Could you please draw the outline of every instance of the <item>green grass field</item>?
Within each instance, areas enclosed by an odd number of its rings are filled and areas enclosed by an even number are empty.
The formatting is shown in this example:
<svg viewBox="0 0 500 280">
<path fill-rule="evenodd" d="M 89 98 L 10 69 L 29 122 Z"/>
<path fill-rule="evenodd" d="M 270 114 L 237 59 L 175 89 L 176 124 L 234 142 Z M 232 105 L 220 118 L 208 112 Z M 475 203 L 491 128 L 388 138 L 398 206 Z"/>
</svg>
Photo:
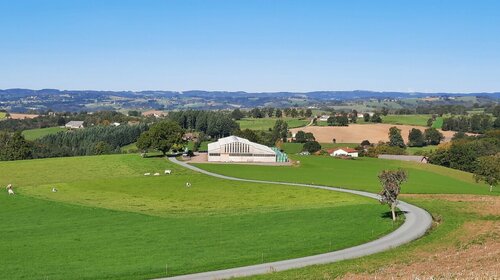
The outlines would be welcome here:
<svg viewBox="0 0 500 280">
<path fill-rule="evenodd" d="M 137 153 L 139 152 L 135 142 L 124 146 L 123 146 L 120 148 L 121 152 L 126 153 Z"/>
<path fill-rule="evenodd" d="M 4 112 L 0 112 L 0 120 L 5 118 L 6 117 L 6 113 Z"/>
<path fill-rule="evenodd" d="M 415 155 L 416 153 L 423 152 L 429 152 L 437 149 L 437 145 L 427 145 L 429 146 L 419 147 L 407 147 L 406 150 L 407 151 L 409 155 Z"/>
<path fill-rule="evenodd" d="M 158 157 L 144 159 L 134 154 L 104 156 L 61 158 L 7 162 L 0 162 L 0 182 L 2 186 L 11 183 L 15 186 L 16 196 L 8 196 L 4 190 L 0 195 L 1 221 L 0 233 L 6 242 L 0 242 L 0 275 L 5 279 L 140 279 L 166 276 L 165 267 L 168 263 L 169 276 L 252 264 L 315 254 L 352 246 L 379 237 L 394 229 L 391 221 L 386 217 L 387 207 L 373 200 L 352 195 L 297 187 L 237 182 L 210 177 L 184 169 Z M 165 169 L 172 169 L 172 175 L 144 176 L 145 172 L 161 172 Z M 185 188 L 185 182 L 192 182 L 192 188 Z M 50 191 L 55 186 L 59 191 L 55 193 Z"/>
<path fill-rule="evenodd" d="M 437 129 L 441 129 L 443 124 L 443 117 L 437 117 L 435 121 L 433 122 L 432 127 Z"/>
<path fill-rule="evenodd" d="M 250 118 L 246 118 L 236 121 L 240 124 L 240 129 L 267 130 L 273 127 L 275 123 L 278 118 L 262 118 L 258 119 Z M 288 128 L 293 128 L 305 126 L 310 122 L 306 119 L 301 120 L 296 118 L 280 118 L 288 123 Z"/>
<path fill-rule="evenodd" d="M 394 124 L 407 125 L 426 126 L 427 124 L 428 119 L 431 118 L 431 115 L 388 115 L 386 116 L 382 116 L 382 122 L 385 123 Z"/>
<path fill-rule="evenodd" d="M 300 161 L 300 166 L 264 166 L 248 165 L 243 168 L 239 165 L 205 164 L 196 164 L 201 168 L 218 173 L 235 177 L 301 183 L 310 183 L 376 192 L 380 191 L 380 185 L 377 179 L 377 175 L 381 170 L 403 168 L 408 170 L 409 180 L 402 188 L 402 193 L 450 193 L 473 194 L 489 194 L 488 187 L 484 184 L 475 183 L 473 179 L 472 174 L 439 166 L 392 160 L 386 160 L 362 157 L 354 160 L 344 160 L 326 156 L 292 156 L 292 158 Z M 500 191 L 497 187 L 493 194 L 500 195 Z"/>
<path fill-rule="evenodd" d="M 66 131 L 67 129 L 66 128 L 56 127 L 51 127 L 47 128 L 33 129 L 28 130 L 24 130 L 22 133 L 24 137 L 28 140 L 33 140 L 38 139 L 50 134 L 55 134 L 62 131 Z"/>
</svg>

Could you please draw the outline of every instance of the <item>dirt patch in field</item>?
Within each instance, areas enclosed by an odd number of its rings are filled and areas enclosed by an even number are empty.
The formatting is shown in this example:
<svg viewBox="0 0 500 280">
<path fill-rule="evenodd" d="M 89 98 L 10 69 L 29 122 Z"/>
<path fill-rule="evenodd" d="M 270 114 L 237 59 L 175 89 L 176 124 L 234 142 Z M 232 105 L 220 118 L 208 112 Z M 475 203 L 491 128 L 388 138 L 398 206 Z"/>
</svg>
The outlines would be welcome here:
<svg viewBox="0 0 500 280">
<path fill-rule="evenodd" d="M 368 273 L 348 273 L 341 279 L 498 279 L 500 275 L 500 220 L 477 220 L 464 223 L 458 230 L 453 232 L 446 238 L 452 242 L 424 246 L 412 253 L 410 262 L 398 262 L 396 255 L 393 263 Z M 482 215 L 500 215 L 500 197 L 465 195 L 406 195 L 403 197 L 413 197 L 421 199 L 432 199 L 457 202 L 464 202 L 464 212 Z"/>
<path fill-rule="evenodd" d="M 352 124 L 347 127 L 338 127 L 330 126 L 324 127 L 316 126 L 312 126 L 290 129 L 293 134 L 300 130 L 307 132 L 312 132 L 317 141 L 321 143 L 331 143 L 335 137 L 337 143 L 360 143 L 364 140 L 368 140 L 373 143 L 376 143 L 380 141 L 388 142 L 388 134 L 389 128 L 395 126 L 401 129 L 403 138 L 407 142 L 409 132 L 413 127 L 424 131 L 428 127 L 405 125 L 381 124 Z M 445 141 L 449 141 L 455 132 L 449 131 L 441 131 L 445 137 Z"/>
<path fill-rule="evenodd" d="M 14 113 L 10 113 L 10 118 L 13 119 L 32 119 L 37 117 L 40 115 L 32 114 L 26 114 Z"/>
<path fill-rule="evenodd" d="M 390 265 L 368 274 L 347 274 L 341 279 L 497 279 L 500 275 L 500 223 L 491 221 L 484 221 L 480 222 L 468 223 L 463 226 L 463 235 L 454 247 L 440 248 L 435 248 L 434 253 L 427 252 L 423 253 L 416 253 L 411 263 Z"/>
</svg>

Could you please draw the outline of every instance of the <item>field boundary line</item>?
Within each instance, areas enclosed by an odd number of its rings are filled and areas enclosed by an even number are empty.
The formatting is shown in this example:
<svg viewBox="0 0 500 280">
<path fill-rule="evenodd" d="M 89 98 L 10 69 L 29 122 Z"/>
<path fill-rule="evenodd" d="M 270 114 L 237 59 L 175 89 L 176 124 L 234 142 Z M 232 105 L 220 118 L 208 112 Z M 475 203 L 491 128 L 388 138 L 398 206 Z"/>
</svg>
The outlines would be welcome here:
<svg viewBox="0 0 500 280">
<path fill-rule="evenodd" d="M 273 272 L 305 267 L 306 266 L 324 264 L 357 258 L 389 250 L 417 239 L 423 236 L 432 225 L 432 217 L 427 211 L 414 205 L 401 201 L 397 206 L 405 215 L 405 222 L 394 231 L 378 239 L 357 246 L 322 254 L 267 263 L 227 269 L 190 274 L 164 278 L 157 278 L 157 280 L 201 280 L 224 279 L 262 274 Z M 279 182 L 237 178 L 223 175 L 207 171 L 180 161 L 174 157 L 170 157 L 169 160 L 174 163 L 194 171 L 218 178 L 229 180 L 247 182 L 271 184 L 305 187 L 354 194 L 378 200 L 379 195 L 367 192 L 333 187 L 309 184 Z"/>
</svg>

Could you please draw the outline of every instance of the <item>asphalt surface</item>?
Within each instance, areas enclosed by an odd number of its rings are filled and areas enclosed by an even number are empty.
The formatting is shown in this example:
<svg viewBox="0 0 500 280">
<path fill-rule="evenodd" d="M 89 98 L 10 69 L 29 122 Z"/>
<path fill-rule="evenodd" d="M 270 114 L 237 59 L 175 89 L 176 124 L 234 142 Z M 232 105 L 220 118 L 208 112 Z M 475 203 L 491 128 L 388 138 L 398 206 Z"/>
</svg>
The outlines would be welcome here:
<svg viewBox="0 0 500 280">
<path fill-rule="evenodd" d="M 373 241 L 360 245 L 328 253 L 305 257 L 241 267 L 220 270 L 158 279 L 181 280 L 204 280 L 223 279 L 269 273 L 271 272 L 280 271 L 314 265 L 330 263 L 369 255 L 388 250 L 417 239 L 424 235 L 431 226 L 432 222 L 432 218 L 428 212 L 416 206 L 400 201 L 397 207 L 405 213 L 405 222 L 398 229 L 383 237 Z M 169 158 L 172 162 L 195 171 L 211 176 L 229 180 L 260 183 L 288 185 L 320 189 L 355 194 L 379 200 L 378 195 L 366 192 L 333 187 L 306 184 L 266 181 L 236 178 L 209 172 L 183 162 L 179 161 L 175 158 Z"/>
</svg>

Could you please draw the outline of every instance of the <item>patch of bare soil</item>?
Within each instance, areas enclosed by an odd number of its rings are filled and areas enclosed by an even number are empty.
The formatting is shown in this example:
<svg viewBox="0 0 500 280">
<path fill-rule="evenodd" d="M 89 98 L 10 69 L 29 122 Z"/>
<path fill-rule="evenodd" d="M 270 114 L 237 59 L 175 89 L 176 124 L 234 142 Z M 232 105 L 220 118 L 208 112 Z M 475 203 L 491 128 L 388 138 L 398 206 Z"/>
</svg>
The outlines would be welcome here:
<svg viewBox="0 0 500 280">
<path fill-rule="evenodd" d="M 312 126 L 290 129 L 293 134 L 300 130 L 307 132 L 312 132 L 317 141 L 321 143 L 331 143 L 335 138 L 337 143 L 360 143 L 364 140 L 368 140 L 372 143 L 376 143 L 380 141 L 388 142 L 388 134 L 389 128 L 395 126 L 399 128 L 404 139 L 408 139 L 409 132 L 413 127 L 424 131 L 427 127 L 404 125 L 382 124 L 351 124 L 346 127 L 340 127 L 328 126 L 324 127 L 316 126 Z M 449 141 L 455 132 L 449 131 L 441 131 L 445 137 L 445 141 Z"/>
<path fill-rule="evenodd" d="M 344 275 L 342 279 L 470 279 L 498 279 L 500 275 L 500 220 L 479 220 L 465 223 L 461 228 L 450 235 L 454 242 L 437 245 L 430 245 L 415 252 L 412 260 L 408 263 L 396 263 L 381 268 L 371 273 L 355 274 L 351 273 Z M 499 215 L 500 207 L 499 208 L 500 198 L 496 197 L 467 195 L 405 195 L 422 198 L 436 199 L 459 202 L 468 202 L 464 212 L 472 212 L 482 215 Z"/>
<path fill-rule="evenodd" d="M 32 114 L 26 114 L 14 113 L 10 113 L 10 118 L 13 119 L 32 119 L 37 117 L 40 115 Z"/>
<path fill-rule="evenodd" d="M 441 248 L 437 248 L 433 253 L 427 252 L 416 253 L 411 263 L 407 264 L 401 264 L 389 265 L 369 274 L 347 274 L 342 279 L 498 279 L 500 276 L 500 223 L 491 221 L 483 221 L 479 222 L 469 223 L 464 225 L 464 234 L 454 247 Z"/>
</svg>

